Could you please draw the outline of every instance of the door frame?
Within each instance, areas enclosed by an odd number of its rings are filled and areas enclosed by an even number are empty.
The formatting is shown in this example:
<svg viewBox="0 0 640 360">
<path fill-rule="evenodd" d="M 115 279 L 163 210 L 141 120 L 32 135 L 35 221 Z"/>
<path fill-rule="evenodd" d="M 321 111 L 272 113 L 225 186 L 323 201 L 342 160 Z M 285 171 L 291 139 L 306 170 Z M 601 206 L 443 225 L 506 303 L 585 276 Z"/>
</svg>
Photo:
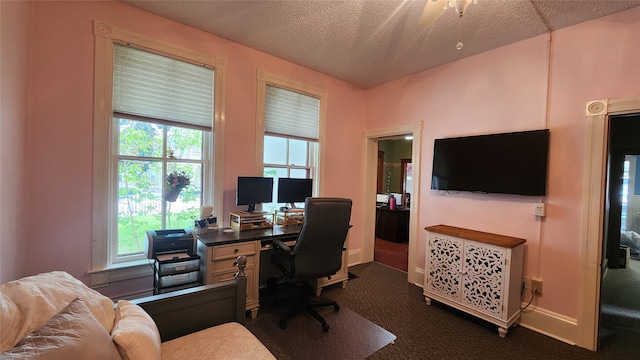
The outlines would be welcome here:
<svg viewBox="0 0 640 360">
<path fill-rule="evenodd" d="M 421 284 L 423 275 L 416 269 L 417 242 L 419 237 L 420 187 L 420 167 L 422 132 L 422 120 L 411 124 L 388 128 L 365 131 L 364 136 L 365 159 L 363 197 L 364 201 L 363 221 L 364 227 L 363 242 L 360 263 L 374 262 L 375 228 L 376 208 L 377 178 L 378 140 L 382 138 L 409 134 L 413 136 L 412 150 L 413 172 L 411 195 L 412 200 L 409 224 L 408 269 L 407 281 L 416 284 Z"/>
<path fill-rule="evenodd" d="M 582 224 L 581 231 L 580 266 L 578 324 L 578 334 L 576 344 L 593 351 L 597 350 L 600 309 L 600 295 L 602 264 L 602 254 L 605 207 L 607 165 L 609 129 L 610 116 L 636 113 L 640 112 L 640 96 L 631 98 L 594 100 L 586 103 L 586 150 L 584 167 Z"/>
<path fill-rule="evenodd" d="M 401 163 L 400 180 L 402 191 L 402 206 L 407 207 L 408 202 L 406 194 L 409 193 L 406 185 L 407 167 L 408 164 L 412 164 L 412 159 L 401 159 Z"/>
</svg>

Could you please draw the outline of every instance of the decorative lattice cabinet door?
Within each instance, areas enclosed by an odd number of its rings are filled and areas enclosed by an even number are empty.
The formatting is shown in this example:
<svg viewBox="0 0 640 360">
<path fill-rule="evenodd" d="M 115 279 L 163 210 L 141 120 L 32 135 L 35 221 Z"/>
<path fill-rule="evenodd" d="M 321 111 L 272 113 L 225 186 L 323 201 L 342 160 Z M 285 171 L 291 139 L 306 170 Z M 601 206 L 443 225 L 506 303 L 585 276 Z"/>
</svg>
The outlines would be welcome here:
<svg viewBox="0 0 640 360">
<path fill-rule="evenodd" d="M 448 236 L 442 235 L 436 233 L 429 237 L 428 256 L 428 265 L 426 281 L 425 283 L 430 291 L 438 294 L 443 297 L 458 301 L 460 294 L 461 287 L 460 276 L 460 271 L 462 267 L 462 249 L 463 241 L 459 239 Z"/>
<path fill-rule="evenodd" d="M 506 255 L 506 249 L 492 246 L 471 241 L 466 241 L 464 248 L 464 256 L 462 276 L 462 292 L 460 301 L 465 304 L 491 316 L 502 317 L 505 284 L 504 280 Z"/>
<path fill-rule="evenodd" d="M 520 288 L 522 281 L 522 271 L 525 239 L 523 239 L 442 225 L 425 228 L 429 231 L 426 253 L 424 297 L 427 304 L 434 300 L 441 302 L 476 316 L 497 325 L 501 337 L 505 337 L 509 327 L 517 323 L 520 315 Z"/>
</svg>

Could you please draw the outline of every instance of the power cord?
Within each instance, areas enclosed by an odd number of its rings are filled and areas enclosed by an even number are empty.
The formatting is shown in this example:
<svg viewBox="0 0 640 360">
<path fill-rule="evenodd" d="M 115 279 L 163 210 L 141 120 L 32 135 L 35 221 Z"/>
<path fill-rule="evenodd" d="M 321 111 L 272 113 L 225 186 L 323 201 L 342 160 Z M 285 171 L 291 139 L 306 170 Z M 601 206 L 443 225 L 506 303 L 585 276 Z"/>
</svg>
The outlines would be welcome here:
<svg viewBox="0 0 640 360">
<path fill-rule="evenodd" d="M 525 307 L 520 309 L 522 311 L 526 310 L 531 304 L 536 295 L 534 291 L 532 289 L 531 298 Z M 524 289 L 523 287 L 521 294 L 521 296 L 524 291 Z"/>
</svg>

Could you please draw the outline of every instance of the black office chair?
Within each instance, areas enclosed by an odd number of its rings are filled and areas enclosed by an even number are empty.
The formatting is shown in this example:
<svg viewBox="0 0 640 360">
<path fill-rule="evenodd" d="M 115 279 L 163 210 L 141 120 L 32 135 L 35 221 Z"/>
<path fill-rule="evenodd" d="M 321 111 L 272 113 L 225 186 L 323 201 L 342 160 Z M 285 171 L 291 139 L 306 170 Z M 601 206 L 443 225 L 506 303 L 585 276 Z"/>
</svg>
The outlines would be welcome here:
<svg viewBox="0 0 640 360">
<path fill-rule="evenodd" d="M 339 305 L 334 301 L 319 301 L 310 299 L 313 289 L 309 283 L 310 280 L 333 275 L 340 270 L 342 263 L 342 254 L 349 227 L 352 203 L 351 199 L 335 198 L 307 198 L 305 202 L 305 209 L 304 222 L 295 245 L 292 249 L 279 240 L 273 240 L 274 252 L 272 259 L 273 263 L 280 268 L 288 280 L 297 283 L 303 282 L 303 295 L 301 299 L 292 300 L 286 299 L 276 299 L 276 305 L 283 303 L 293 303 L 295 307 L 279 319 L 279 325 L 282 329 L 286 328 L 287 322 L 292 316 L 304 310 L 309 313 L 322 324 L 323 331 L 327 333 L 329 326 L 325 321 L 314 309 L 315 307 L 328 306 L 333 306 L 335 311 L 339 311 Z"/>
</svg>

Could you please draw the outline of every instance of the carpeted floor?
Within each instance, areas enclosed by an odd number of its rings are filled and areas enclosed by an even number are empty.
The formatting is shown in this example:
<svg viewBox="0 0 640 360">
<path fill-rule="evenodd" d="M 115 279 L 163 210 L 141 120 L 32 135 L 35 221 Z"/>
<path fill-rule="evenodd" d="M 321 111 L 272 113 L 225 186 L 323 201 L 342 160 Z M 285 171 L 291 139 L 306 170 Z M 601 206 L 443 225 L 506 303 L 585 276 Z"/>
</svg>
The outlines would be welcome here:
<svg viewBox="0 0 640 360">
<path fill-rule="evenodd" d="M 366 358 L 373 360 L 444 359 L 503 360 L 522 359 L 594 360 L 598 359 L 617 360 L 638 358 L 636 346 L 637 341 L 594 352 L 570 345 L 522 327 L 511 328 L 505 338 L 500 338 L 494 325 L 489 324 L 434 301 L 431 307 L 425 304 L 421 288 L 406 282 L 406 273 L 378 263 L 374 262 L 350 267 L 349 271 L 355 275 L 344 290 L 339 285 L 326 288 L 322 295 L 337 301 L 344 309 L 348 309 L 396 335 L 397 340 Z M 282 353 L 280 348 L 294 344 L 305 344 L 308 338 L 321 338 L 323 334 L 320 329 L 302 332 L 278 329 L 276 323 L 260 323 L 247 320 L 248 326 L 258 337 L 278 331 L 287 333 L 284 340 L 267 345 L 276 355 Z M 336 349 L 325 359 L 344 359 L 340 355 L 343 348 L 348 346 L 349 337 L 330 345 Z"/>
<path fill-rule="evenodd" d="M 303 359 L 307 360 L 348 359 L 364 359 L 393 342 L 397 337 L 393 334 L 343 306 L 337 312 L 332 307 L 318 308 L 318 313 L 325 318 L 330 327 L 328 332 L 323 332 L 320 323 L 306 313 L 302 313 L 290 319 L 285 329 L 278 328 L 278 317 L 287 312 L 289 308 L 285 306 L 273 307 L 273 296 L 263 291 L 261 295 L 261 307 L 256 319 L 247 319 L 245 326 L 280 360 L 296 360 Z M 291 299 L 291 289 L 281 289 L 276 295 Z"/>
<path fill-rule="evenodd" d="M 600 350 L 605 351 L 615 351 L 616 348 L 630 346 L 626 344 L 636 344 L 640 342 L 640 260 L 631 259 L 628 268 L 614 269 L 609 269 L 602 283 L 601 294 L 600 340 Z M 636 358 L 640 358 L 639 354 Z"/>
</svg>

